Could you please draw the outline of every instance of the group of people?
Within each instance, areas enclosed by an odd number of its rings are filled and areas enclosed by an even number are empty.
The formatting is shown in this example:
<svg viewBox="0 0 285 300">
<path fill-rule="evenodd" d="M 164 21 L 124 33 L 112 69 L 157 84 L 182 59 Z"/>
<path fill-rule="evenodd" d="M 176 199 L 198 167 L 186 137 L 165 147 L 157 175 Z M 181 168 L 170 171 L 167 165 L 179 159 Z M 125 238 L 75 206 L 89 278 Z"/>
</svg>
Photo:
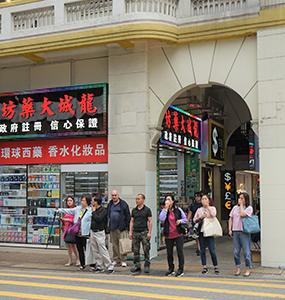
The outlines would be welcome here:
<svg viewBox="0 0 285 300">
<path fill-rule="evenodd" d="M 195 201 L 190 206 L 187 219 L 182 209 L 176 206 L 176 202 L 173 196 L 170 195 L 165 197 L 165 207 L 160 211 L 159 219 L 164 222 L 164 233 L 167 251 L 168 269 L 166 276 L 171 276 L 175 274 L 176 277 L 180 277 L 184 275 L 183 232 L 181 224 L 189 224 L 192 217 L 192 225 L 206 218 L 215 218 L 217 213 L 213 199 L 210 198 L 205 191 L 195 193 Z M 238 200 L 238 204 L 233 207 L 229 215 L 229 234 L 233 239 L 234 258 L 237 270 L 236 271 L 235 276 L 239 276 L 241 272 L 240 270 L 241 264 L 241 249 L 243 249 L 246 267 L 246 271 L 243 276 L 246 277 L 250 276 L 251 265 L 250 248 L 250 234 L 243 232 L 242 217 L 249 217 L 252 215 L 253 209 L 250 205 L 249 196 L 247 193 L 240 193 Z M 202 224 L 199 236 L 196 240 L 197 246 L 197 255 L 200 255 L 203 268 L 202 270 L 202 274 L 207 274 L 208 272 L 206 261 L 206 249 L 208 246 L 214 268 L 215 275 L 219 274 L 217 255 L 215 251 L 215 245 L 214 236 L 209 236 L 205 237 L 203 234 L 204 229 Z M 179 266 L 177 272 L 174 271 L 173 254 L 173 246 L 176 245 Z"/>
<path fill-rule="evenodd" d="M 151 211 L 144 203 L 146 197 L 142 194 L 138 194 L 136 198 L 136 205 L 131 214 L 127 203 L 119 197 L 118 191 L 114 190 L 111 194 L 112 199 L 108 204 L 107 209 L 102 206 L 102 197 L 96 196 L 91 199 L 91 195 L 85 195 L 81 197 L 81 205 L 76 207 L 74 198 L 70 196 L 66 198 L 66 207 L 54 211 L 57 213 L 64 213 L 64 217 L 60 218 L 63 223 L 64 235 L 72 225 L 80 219 L 80 227 L 75 239 L 75 245 L 67 243 L 69 261 L 65 266 L 72 266 L 72 253 L 74 253 L 79 272 L 86 268 L 84 251 L 87 239 L 91 239 L 90 240 L 95 262 L 90 269 L 95 273 L 104 272 L 106 267 L 108 274 L 114 274 L 114 266 L 128 267 L 126 261 L 127 256 L 120 253 L 119 246 L 119 242 L 127 233 L 132 242 L 132 247 L 134 255 L 134 267 L 130 269 L 132 273 L 137 273 L 141 272 L 140 254 L 140 244 L 142 243 L 145 258 L 144 267 L 144 272 L 149 274 L 150 264 L 150 244 L 152 224 L 152 216 Z M 113 257 L 111 259 L 105 243 L 107 227 L 110 231 L 110 239 L 113 246 Z"/>
<path fill-rule="evenodd" d="M 150 273 L 150 244 L 152 225 L 152 212 L 144 203 L 146 197 L 142 194 L 138 194 L 136 198 L 136 207 L 130 212 L 128 204 L 119 197 L 118 191 L 114 190 L 111 194 L 112 199 L 108 204 L 107 209 L 102 206 L 102 198 L 98 196 L 93 197 L 86 195 L 81 197 L 81 206 L 76 207 L 73 197 L 68 197 L 66 201 L 66 208 L 60 208 L 56 212 L 66 213 L 62 219 L 65 233 L 71 225 L 81 219 L 81 223 L 79 231 L 75 238 L 77 247 L 68 243 L 68 253 L 69 261 L 65 266 L 72 266 L 72 253 L 75 254 L 78 270 L 86 269 L 84 249 L 86 245 L 86 240 L 90 238 L 92 248 L 96 264 L 90 268 L 95 273 L 104 272 L 105 267 L 108 274 L 114 274 L 114 266 L 127 267 L 126 256 L 120 253 L 119 244 L 120 239 L 127 234 L 132 243 L 132 249 L 134 256 L 134 266 L 130 269 L 133 274 L 141 272 L 140 251 L 140 244 L 142 244 L 144 255 L 144 273 Z M 213 200 L 206 194 L 197 192 L 195 196 L 195 200 L 191 206 L 187 218 L 183 210 L 177 206 L 173 195 L 165 196 L 165 206 L 159 214 L 160 221 L 164 222 L 164 233 L 167 252 L 168 272 L 164 275 L 180 277 L 184 275 L 184 263 L 183 244 L 184 226 L 189 224 L 191 217 L 193 225 L 201 219 L 210 218 L 215 218 L 217 213 Z M 243 232 L 242 217 L 250 217 L 253 211 L 249 203 L 249 197 L 247 193 L 241 193 L 238 200 L 238 204 L 234 206 L 229 215 L 229 235 L 233 238 L 234 258 L 237 270 L 234 276 L 240 276 L 241 258 L 241 249 L 243 249 L 246 267 L 245 277 L 250 276 L 251 265 L 250 250 L 250 235 Z M 197 241 L 197 255 L 201 255 L 202 268 L 202 274 L 208 274 L 206 259 L 206 249 L 208 246 L 214 268 L 215 275 L 219 273 L 217 256 L 215 250 L 214 236 L 203 237 L 203 222 Z M 111 261 L 105 242 L 105 231 L 108 226 L 110 230 L 110 239 L 113 246 L 113 256 Z M 176 246 L 179 267 L 175 273 L 173 253 L 174 246 Z"/>
</svg>

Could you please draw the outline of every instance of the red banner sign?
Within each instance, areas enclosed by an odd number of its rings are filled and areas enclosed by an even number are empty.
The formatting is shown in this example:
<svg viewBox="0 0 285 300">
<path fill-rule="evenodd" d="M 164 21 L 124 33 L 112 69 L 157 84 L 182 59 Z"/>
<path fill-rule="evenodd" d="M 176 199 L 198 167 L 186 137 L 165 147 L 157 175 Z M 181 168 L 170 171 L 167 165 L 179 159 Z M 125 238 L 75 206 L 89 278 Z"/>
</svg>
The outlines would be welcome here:
<svg viewBox="0 0 285 300">
<path fill-rule="evenodd" d="M 107 137 L 98 137 L 94 138 L 68 139 L 44 140 L 28 141 L 6 142 L 0 142 L 0 165 L 27 164 L 42 164 L 57 163 L 61 164 L 68 163 L 98 163 L 96 162 L 104 163 L 108 162 L 108 152 Z"/>
</svg>

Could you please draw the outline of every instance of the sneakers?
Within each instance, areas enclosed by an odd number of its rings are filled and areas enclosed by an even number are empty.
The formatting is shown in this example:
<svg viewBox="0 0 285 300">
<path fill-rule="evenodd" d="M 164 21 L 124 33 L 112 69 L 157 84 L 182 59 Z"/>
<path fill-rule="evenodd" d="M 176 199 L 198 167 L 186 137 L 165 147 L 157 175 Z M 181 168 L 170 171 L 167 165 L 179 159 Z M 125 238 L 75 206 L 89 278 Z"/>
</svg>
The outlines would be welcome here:
<svg viewBox="0 0 285 300">
<path fill-rule="evenodd" d="M 203 275 L 208 273 L 208 269 L 207 268 L 203 268 L 202 273 Z"/>
<path fill-rule="evenodd" d="M 218 275 L 219 275 L 219 269 L 218 268 L 214 268 L 215 274 Z"/>
<path fill-rule="evenodd" d="M 150 267 L 149 266 L 145 266 L 144 269 L 145 274 L 146 273 L 150 273 Z"/>
<path fill-rule="evenodd" d="M 179 269 L 175 275 L 175 277 L 182 277 L 184 274 L 184 272 L 180 270 Z"/>
<path fill-rule="evenodd" d="M 112 263 L 113 267 L 117 266 L 117 264 L 114 260 Z"/>
<path fill-rule="evenodd" d="M 141 272 L 141 268 L 137 267 L 133 267 L 132 269 L 131 267 L 131 273 L 135 274 L 136 273 L 140 273 Z"/>
<path fill-rule="evenodd" d="M 167 277 L 174 275 L 175 275 L 175 274 L 174 270 L 168 270 L 166 274 L 165 275 L 165 276 L 169 276 Z"/>
<path fill-rule="evenodd" d="M 99 273 L 103 273 L 104 271 L 104 269 L 96 268 L 97 269 L 93 270 L 93 273 L 98 274 Z"/>
<path fill-rule="evenodd" d="M 108 270 L 107 269 L 107 274 L 110 275 L 115 273 L 116 272 L 112 269 Z"/>
<path fill-rule="evenodd" d="M 121 266 L 123 267 L 127 267 L 127 263 L 126 262 L 122 262 Z"/>
</svg>

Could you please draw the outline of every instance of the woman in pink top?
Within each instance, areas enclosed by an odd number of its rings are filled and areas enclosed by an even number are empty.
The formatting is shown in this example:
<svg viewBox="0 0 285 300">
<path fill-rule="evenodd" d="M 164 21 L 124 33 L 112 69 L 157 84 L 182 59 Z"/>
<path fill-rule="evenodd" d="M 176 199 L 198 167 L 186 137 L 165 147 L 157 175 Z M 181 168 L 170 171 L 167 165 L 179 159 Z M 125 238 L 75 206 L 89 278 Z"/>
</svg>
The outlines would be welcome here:
<svg viewBox="0 0 285 300">
<path fill-rule="evenodd" d="M 184 274 L 184 264 L 183 243 L 184 243 L 182 230 L 180 224 L 186 224 L 187 220 L 186 216 L 182 209 L 175 205 L 174 197 L 171 195 L 165 197 L 165 208 L 161 212 L 159 216 L 160 221 L 164 222 L 164 233 L 167 251 L 167 257 L 169 269 L 165 276 L 170 276 L 175 275 L 175 277 L 182 277 Z M 176 243 L 176 247 L 179 263 L 179 268 L 176 274 L 175 274 L 174 270 L 173 255 L 173 251 L 174 243 Z"/>
<path fill-rule="evenodd" d="M 80 265 L 78 252 L 75 244 L 67 243 L 68 251 L 68 256 L 69 260 L 67 264 L 64 265 L 67 267 L 68 267 L 72 265 L 72 252 L 73 252 L 76 258 L 76 265 L 78 266 Z M 64 217 L 59 219 L 61 220 L 63 225 L 64 225 L 63 232 L 63 241 L 66 232 L 74 223 L 74 215 L 72 215 L 64 214 Z M 66 204 L 65 208 L 74 208 L 75 206 L 75 201 L 73 197 L 70 196 L 66 198 Z"/>
<path fill-rule="evenodd" d="M 237 270 L 236 271 L 235 276 L 240 276 L 241 258 L 241 247 L 243 250 L 246 267 L 246 273 L 242 276 L 246 277 L 250 276 L 251 263 L 250 248 L 250 234 L 243 232 L 242 217 L 249 217 L 252 215 L 253 209 L 250 205 L 249 196 L 247 193 L 240 193 L 238 201 L 238 205 L 234 206 L 231 211 L 229 215 L 230 216 L 229 223 L 229 234 L 233 239 L 234 258 Z"/>
<path fill-rule="evenodd" d="M 215 274 L 217 275 L 219 274 L 217 257 L 215 251 L 215 243 L 214 238 L 213 236 L 209 237 L 204 237 L 203 234 L 203 226 L 202 224 L 201 233 L 199 236 L 199 240 L 201 252 L 201 259 L 203 267 L 202 274 L 207 274 L 208 270 L 206 264 L 206 243 L 207 243 L 210 253 L 211 257 L 214 267 Z M 203 207 L 199 208 L 196 212 L 194 218 L 194 222 L 197 223 L 200 219 L 205 218 L 214 218 L 216 215 L 216 209 L 214 206 L 210 206 L 210 199 L 208 195 L 203 195 L 202 198 L 202 203 Z"/>
</svg>

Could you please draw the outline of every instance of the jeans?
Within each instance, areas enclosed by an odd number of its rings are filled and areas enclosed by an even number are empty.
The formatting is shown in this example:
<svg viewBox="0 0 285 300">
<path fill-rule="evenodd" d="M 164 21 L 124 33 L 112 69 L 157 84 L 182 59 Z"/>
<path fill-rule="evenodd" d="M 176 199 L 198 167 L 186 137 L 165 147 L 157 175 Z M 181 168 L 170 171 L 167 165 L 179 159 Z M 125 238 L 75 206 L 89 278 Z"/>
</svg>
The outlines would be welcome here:
<svg viewBox="0 0 285 300">
<path fill-rule="evenodd" d="M 184 239 L 183 241 L 183 236 L 178 237 L 173 239 L 165 239 L 166 246 L 167 250 L 167 258 L 168 262 L 169 270 L 174 271 L 173 254 L 174 241 L 175 243 L 176 241 L 176 247 L 179 263 L 179 270 L 183 272 L 184 268 L 184 260 L 183 247 Z"/>
<path fill-rule="evenodd" d="M 148 231 L 143 231 L 145 232 L 133 232 L 132 237 L 132 247 L 134 255 L 134 263 L 137 268 L 141 268 L 140 257 L 140 243 L 142 243 L 144 254 L 144 260 L 145 258 L 144 266 L 150 266 L 150 253 L 149 255 L 150 249 L 150 242 L 147 238 Z"/>
<path fill-rule="evenodd" d="M 245 264 L 247 269 L 251 269 L 251 265 L 250 246 L 250 234 L 245 233 L 241 231 L 233 231 L 233 242 L 234 258 L 236 266 L 236 267 L 240 267 L 241 265 L 241 247 L 243 250 L 243 252 L 245 260 Z"/>
<path fill-rule="evenodd" d="M 213 265 L 216 266 L 218 265 L 217 257 L 215 251 L 215 244 L 214 237 L 205 237 L 204 238 L 203 233 L 202 231 L 199 237 L 200 248 L 201 252 L 200 251 L 202 265 L 205 266 L 206 266 L 206 247 L 205 243 L 207 243 L 211 257 Z"/>
</svg>

